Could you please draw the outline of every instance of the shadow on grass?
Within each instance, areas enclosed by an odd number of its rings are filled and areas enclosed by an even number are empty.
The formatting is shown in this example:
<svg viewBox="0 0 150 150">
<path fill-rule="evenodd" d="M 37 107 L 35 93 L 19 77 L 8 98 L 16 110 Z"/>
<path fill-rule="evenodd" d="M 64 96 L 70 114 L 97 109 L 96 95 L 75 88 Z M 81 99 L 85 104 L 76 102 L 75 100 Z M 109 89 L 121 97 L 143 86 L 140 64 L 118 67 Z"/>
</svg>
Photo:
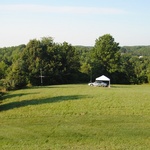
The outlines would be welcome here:
<svg viewBox="0 0 150 150">
<path fill-rule="evenodd" d="M 72 100 L 78 100 L 86 96 L 82 95 L 69 95 L 67 96 L 60 96 L 49 98 L 39 99 L 25 100 L 18 102 L 13 102 L 6 104 L 4 104 L 0 105 L 0 111 L 2 111 L 11 110 L 11 109 L 23 107 L 31 105 L 39 105 L 49 103 L 59 102 L 63 101 Z"/>
<path fill-rule="evenodd" d="M 2 100 L 8 99 L 16 97 L 20 97 L 26 95 L 33 94 L 37 94 L 38 92 L 34 93 L 26 93 L 12 94 L 4 94 L 4 97 L 3 95 Z"/>
<path fill-rule="evenodd" d="M 4 92 L 0 92 L 0 103 L 2 103 L 4 94 L 6 94 Z"/>
<path fill-rule="evenodd" d="M 131 88 L 131 86 L 129 85 L 111 85 L 111 88 Z"/>
</svg>

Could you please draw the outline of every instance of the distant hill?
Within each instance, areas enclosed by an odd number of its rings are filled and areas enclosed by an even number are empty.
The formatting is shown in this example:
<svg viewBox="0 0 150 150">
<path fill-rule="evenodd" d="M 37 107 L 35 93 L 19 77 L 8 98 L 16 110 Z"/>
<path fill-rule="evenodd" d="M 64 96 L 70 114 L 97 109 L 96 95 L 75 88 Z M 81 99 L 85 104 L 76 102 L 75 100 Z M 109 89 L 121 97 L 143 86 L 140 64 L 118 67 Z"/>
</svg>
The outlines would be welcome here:
<svg viewBox="0 0 150 150">
<path fill-rule="evenodd" d="M 123 53 L 129 53 L 134 56 L 148 56 L 149 58 L 150 54 L 150 46 L 123 46 L 123 48 L 122 46 L 120 50 L 122 54 Z M 90 51 L 93 47 L 91 46 L 75 46 L 76 49 L 81 52 L 86 52 Z"/>
<path fill-rule="evenodd" d="M 136 56 L 150 56 L 150 46 L 122 46 L 124 47 L 120 47 L 122 48 L 120 49 L 122 53 L 129 53 Z"/>
</svg>

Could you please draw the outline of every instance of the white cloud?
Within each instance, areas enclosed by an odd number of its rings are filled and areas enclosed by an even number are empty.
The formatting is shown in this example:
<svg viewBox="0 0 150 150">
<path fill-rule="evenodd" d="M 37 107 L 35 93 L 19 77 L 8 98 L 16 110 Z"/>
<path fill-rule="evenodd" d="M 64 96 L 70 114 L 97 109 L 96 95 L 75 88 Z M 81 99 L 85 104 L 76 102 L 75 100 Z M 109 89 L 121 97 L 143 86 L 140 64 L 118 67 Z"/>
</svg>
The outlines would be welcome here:
<svg viewBox="0 0 150 150">
<path fill-rule="evenodd" d="M 23 12 L 25 11 L 39 13 L 46 13 L 44 12 L 53 13 L 65 13 L 82 14 L 122 14 L 127 13 L 123 10 L 114 8 L 107 8 L 91 7 L 80 7 L 64 6 L 54 6 L 38 5 L 27 5 L 17 4 L 15 5 L 0 5 L 0 11 L 5 12 L 3 11 L 12 12 L 19 12 L 23 11 Z"/>
</svg>

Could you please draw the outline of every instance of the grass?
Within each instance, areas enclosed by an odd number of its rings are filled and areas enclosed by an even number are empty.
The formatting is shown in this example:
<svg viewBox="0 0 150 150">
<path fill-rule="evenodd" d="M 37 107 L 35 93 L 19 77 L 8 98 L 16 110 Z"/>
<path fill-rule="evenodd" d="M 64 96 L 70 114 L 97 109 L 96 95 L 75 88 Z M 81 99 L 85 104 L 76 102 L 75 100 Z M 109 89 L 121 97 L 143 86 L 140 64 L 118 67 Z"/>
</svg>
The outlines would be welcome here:
<svg viewBox="0 0 150 150">
<path fill-rule="evenodd" d="M 5 150 L 82 150 L 135 150 L 150 150 L 150 85 L 115 85 L 110 88 L 92 87 L 82 84 L 77 85 L 62 85 L 41 87 L 37 87 L 9 92 L 5 95 L 3 100 L 0 104 L 0 149 Z"/>
</svg>

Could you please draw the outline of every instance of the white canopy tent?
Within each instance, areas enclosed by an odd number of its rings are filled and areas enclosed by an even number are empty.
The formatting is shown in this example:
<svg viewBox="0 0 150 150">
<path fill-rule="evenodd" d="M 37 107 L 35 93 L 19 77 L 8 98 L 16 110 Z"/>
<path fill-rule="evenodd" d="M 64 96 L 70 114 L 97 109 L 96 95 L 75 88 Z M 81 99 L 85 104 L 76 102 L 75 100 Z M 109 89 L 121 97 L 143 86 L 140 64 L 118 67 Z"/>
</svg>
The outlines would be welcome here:
<svg viewBox="0 0 150 150">
<path fill-rule="evenodd" d="M 108 83 L 108 87 L 110 87 L 110 79 L 107 77 L 103 75 L 101 76 L 96 78 L 96 81 L 107 81 Z"/>
</svg>

